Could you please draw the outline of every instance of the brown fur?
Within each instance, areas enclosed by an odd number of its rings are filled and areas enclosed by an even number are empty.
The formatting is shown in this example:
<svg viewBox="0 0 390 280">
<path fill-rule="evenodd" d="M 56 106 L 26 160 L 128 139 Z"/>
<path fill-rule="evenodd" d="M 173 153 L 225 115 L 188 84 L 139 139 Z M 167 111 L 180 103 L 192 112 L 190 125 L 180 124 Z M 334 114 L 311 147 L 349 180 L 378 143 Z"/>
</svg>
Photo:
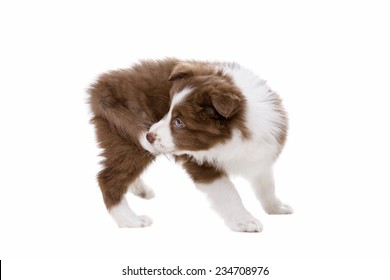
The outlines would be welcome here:
<svg viewBox="0 0 390 280">
<path fill-rule="evenodd" d="M 214 166 L 208 163 L 206 163 L 200 164 L 193 161 L 190 156 L 184 155 L 180 156 L 176 156 L 175 158 L 177 162 L 182 162 L 184 167 L 191 177 L 191 178 L 194 182 L 201 183 L 207 183 L 211 182 L 220 177 L 227 174 L 222 171 L 218 169 Z"/>
<path fill-rule="evenodd" d="M 118 203 L 129 187 L 155 157 L 143 149 L 139 143 L 139 137 L 142 131 L 147 131 L 152 124 L 158 121 L 168 112 L 170 100 L 169 92 L 172 85 L 168 78 L 178 61 L 174 59 L 169 59 L 162 62 L 148 61 L 142 62 L 129 69 L 114 71 L 101 75 L 89 90 L 90 98 L 89 100 L 93 115 L 91 122 L 95 125 L 97 139 L 100 146 L 103 150 L 102 155 L 104 159 L 102 163 L 103 168 L 98 175 L 98 180 L 107 209 Z"/>
</svg>

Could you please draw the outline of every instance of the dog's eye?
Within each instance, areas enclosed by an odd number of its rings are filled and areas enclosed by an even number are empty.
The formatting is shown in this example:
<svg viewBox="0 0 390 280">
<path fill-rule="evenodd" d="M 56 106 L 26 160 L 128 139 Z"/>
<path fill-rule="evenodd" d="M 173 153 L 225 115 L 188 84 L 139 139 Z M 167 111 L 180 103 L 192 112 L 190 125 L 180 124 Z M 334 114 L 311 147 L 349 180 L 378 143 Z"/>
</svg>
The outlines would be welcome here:
<svg viewBox="0 0 390 280">
<path fill-rule="evenodd" d="M 174 125 L 178 128 L 183 128 L 185 126 L 183 122 L 178 118 L 176 118 L 173 122 Z"/>
</svg>

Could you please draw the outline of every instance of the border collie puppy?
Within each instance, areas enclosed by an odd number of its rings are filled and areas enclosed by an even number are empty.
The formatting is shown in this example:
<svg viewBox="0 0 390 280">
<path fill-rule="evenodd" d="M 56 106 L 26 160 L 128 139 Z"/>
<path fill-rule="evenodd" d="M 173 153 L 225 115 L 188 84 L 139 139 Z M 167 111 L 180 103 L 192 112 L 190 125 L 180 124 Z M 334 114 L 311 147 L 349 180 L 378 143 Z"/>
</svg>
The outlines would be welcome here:
<svg viewBox="0 0 390 280">
<path fill-rule="evenodd" d="M 247 211 L 229 175 L 239 175 L 249 180 L 259 201 L 266 212 L 270 214 L 291 214 L 293 209 L 276 198 L 272 167 L 285 143 L 287 130 L 287 117 L 279 97 L 266 83 L 249 70 L 235 63 L 183 61 L 174 58 L 155 61 L 143 61 L 131 68 L 108 72 L 100 76 L 89 90 L 89 100 L 93 115 L 92 119 L 99 144 L 103 151 L 102 169 L 98 175 L 98 180 L 106 207 L 119 227 L 147 227 L 153 222 L 149 217 L 137 215 L 130 207 L 125 197 L 128 190 L 143 198 L 150 198 L 154 196 L 153 191 L 139 178 L 146 167 L 160 154 L 171 154 L 186 170 L 199 190 L 207 194 L 213 207 L 232 231 L 261 232 L 262 224 Z"/>
</svg>

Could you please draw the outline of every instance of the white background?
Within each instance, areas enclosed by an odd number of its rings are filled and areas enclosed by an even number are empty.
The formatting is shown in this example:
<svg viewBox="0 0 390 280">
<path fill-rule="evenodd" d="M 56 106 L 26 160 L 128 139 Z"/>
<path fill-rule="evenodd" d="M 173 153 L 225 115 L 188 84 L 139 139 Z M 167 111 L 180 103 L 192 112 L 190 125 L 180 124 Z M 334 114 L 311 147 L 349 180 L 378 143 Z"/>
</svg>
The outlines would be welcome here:
<svg viewBox="0 0 390 280">
<path fill-rule="evenodd" d="M 0 5 L 0 128 L 0 258 L 8 260 L 82 260 L 127 259 L 116 268 L 129 264 L 170 264 L 257 265 L 275 264 L 274 275 L 288 273 L 278 262 L 288 264 L 292 261 L 316 262 L 318 267 L 328 263 L 338 264 L 338 272 L 346 276 L 377 272 L 380 280 L 386 272 L 380 264 L 390 260 L 389 190 L 390 144 L 389 124 L 390 64 L 390 11 L 384 1 L 165 1 L 2 1 Z M 290 129 L 287 144 L 275 167 L 278 196 L 295 208 L 292 216 L 267 216 L 255 200 L 247 183 L 238 178 L 234 179 L 246 206 L 264 225 L 264 232 L 257 234 L 231 233 L 209 207 L 205 197 L 197 191 L 182 169 L 166 158 L 161 158 L 145 173 L 145 179 L 154 189 L 157 195 L 154 200 L 144 201 L 129 195 L 129 200 L 136 213 L 150 215 L 155 221 L 149 229 L 118 229 L 106 212 L 95 177 L 99 169 L 97 148 L 86 99 L 86 90 L 98 74 L 107 70 L 128 67 L 140 59 L 168 57 L 235 61 L 255 71 L 281 95 L 290 117 Z M 7 275 L 16 280 L 22 275 L 43 279 L 49 268 L 36 267 L 35 272 L 20 270 L 17 278 L 14 273 L 19 262 L 11 263 Z M 328 268 L 321 272 L 313 269 L 313 273 L 330 276 L 332 271 Z M 310 265 L 298 269 L 301 277 Z"/>
</svg>

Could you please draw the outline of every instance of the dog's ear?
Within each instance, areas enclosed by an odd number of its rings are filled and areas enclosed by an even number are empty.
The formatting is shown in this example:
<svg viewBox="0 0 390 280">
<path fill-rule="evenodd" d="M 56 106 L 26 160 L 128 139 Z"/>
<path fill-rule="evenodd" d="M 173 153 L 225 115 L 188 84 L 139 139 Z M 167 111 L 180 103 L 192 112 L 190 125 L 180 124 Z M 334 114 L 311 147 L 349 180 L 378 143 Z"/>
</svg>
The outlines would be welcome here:
<svg viewBox="0 0 390 280">
<path fill-rule="evenodd" d="M 177 65 L 176 65 L 173 70 L 168 79 L 170 81 L 174 81 L 180 79 L 186 78 L 194 75 L 193 68 L 191 64 L 187 63 L 181 63 Z"/>
<path fill-rule="evenodd" d="M 233 94 L 225 93 L 223 94 L 212 94 L 211 97 L 211 101 L 213 106 L 218 113 L 222 116 L 227 119 L 235 114 L 238 106 L 241 101 L 241 99 L 237 96 Z"/>
</svg>

